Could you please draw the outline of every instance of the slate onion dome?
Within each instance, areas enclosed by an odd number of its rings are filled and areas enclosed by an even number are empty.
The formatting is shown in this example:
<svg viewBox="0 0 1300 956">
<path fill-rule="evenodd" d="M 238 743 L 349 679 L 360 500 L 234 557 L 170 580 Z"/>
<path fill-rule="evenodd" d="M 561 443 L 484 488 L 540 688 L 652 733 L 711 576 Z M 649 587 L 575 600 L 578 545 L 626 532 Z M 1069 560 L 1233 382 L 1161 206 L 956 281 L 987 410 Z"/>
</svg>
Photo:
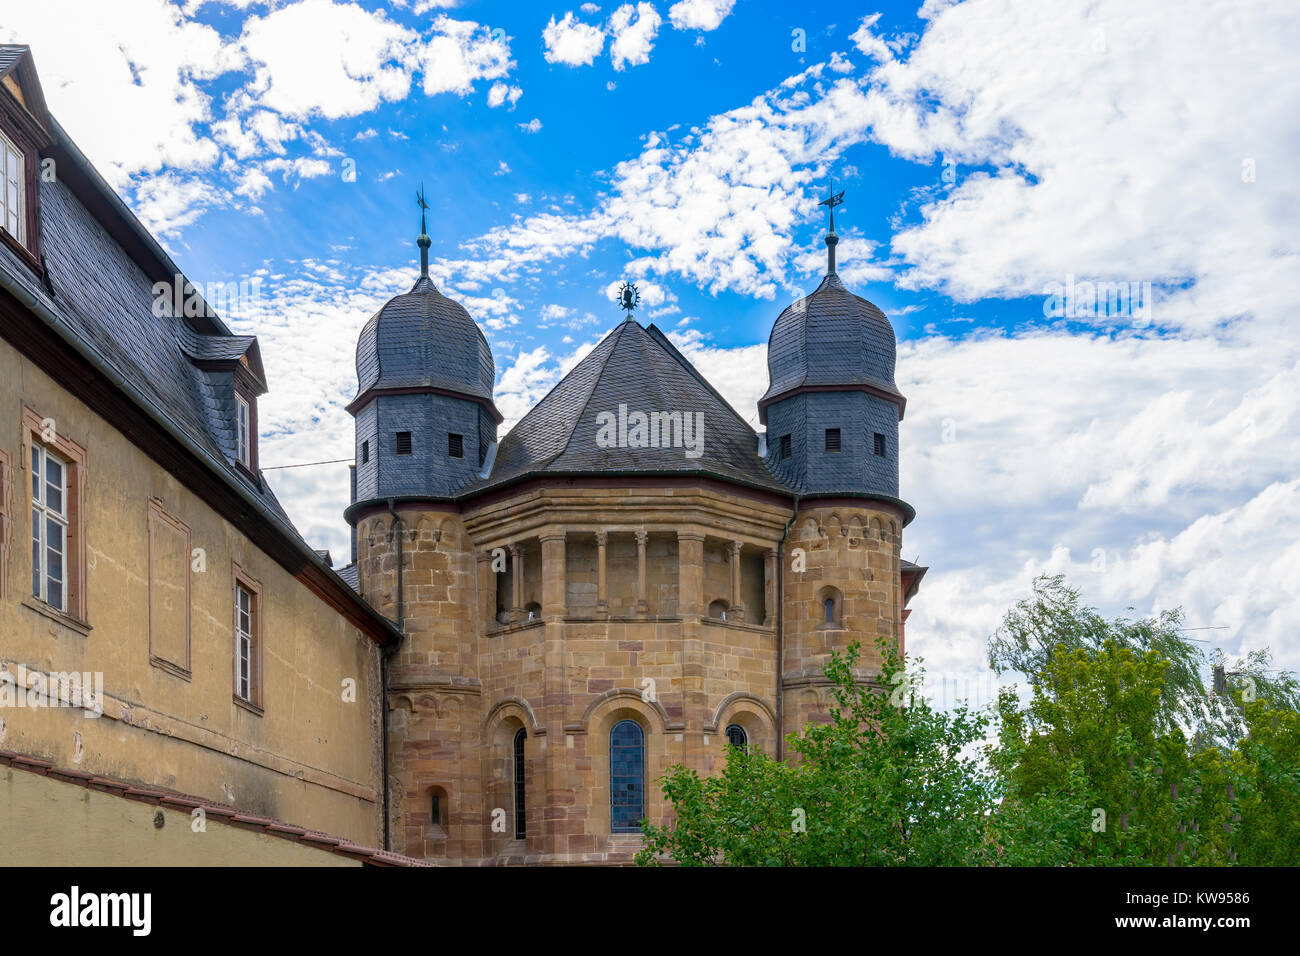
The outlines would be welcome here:
<svg viewBox="0 0 1300 956">
<path fill-rule="evenodd" d="M 390 299 L 364 324 L 356 348 L 358 395 L 347 407 L 355 420 L 355 471 L 354 504 L 395 497 L 447 498 L 477 479 L 495 446 L 502 417 L 493 402 L 494 362 L 487 339 L 464 307 L 440 292 L 428 275 L 428 251 L 431 243 L 425 228 L 423 190 L 417 196 L 421 207 L 420 274 L 410 291 Z"/>
<path fill-rule="evenodd" d="M 831 207 L 830 229 L 827 235 L 828 271 L 815 291 L 784 309 L 773 326 L 768 347 L 769 387 L 759 402 L 760 420 L 767 426 L 768 467 L 779 477 L 805 492 L 878 495 L 894 498 L 897 494 L 897 433 L 906 403 L 895 382 L 896 339 L 892 325 L 879 307 L 848 289 L 837 273 L 833 209 L 842 202 L 842 191 L 821 203 Z"/>
<path fill-rule="evenodd" d="M 421 274 L 409 292 L 391 298 L 363 327 L 355 352 L 359 398 L 371 389 L 429 386 L 478 398 L 491 405 L 495 378 L 494 360 L 487 339 L 462 304 L 442 294 L 428 276 L 428 251 L 431 241 L 423 228 L 417 240 L 421 257 Z"/>
</svg>

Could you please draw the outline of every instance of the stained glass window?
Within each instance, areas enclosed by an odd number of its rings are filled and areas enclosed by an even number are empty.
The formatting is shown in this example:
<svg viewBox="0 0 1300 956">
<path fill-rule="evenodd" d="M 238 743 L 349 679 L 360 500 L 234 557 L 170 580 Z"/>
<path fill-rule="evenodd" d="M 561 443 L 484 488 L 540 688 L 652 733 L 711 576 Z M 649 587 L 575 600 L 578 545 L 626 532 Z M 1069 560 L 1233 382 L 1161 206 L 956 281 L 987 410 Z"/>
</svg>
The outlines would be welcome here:
<svg viewBox="0 0 1300 956">
<path fill-rule="evenodd" d="M 645 818 L 644 801 L 644 733 L 640 725 L 632 720 L 622 720 L 613 727 L 610 734 L 611 832 L 640 832 L 640 822 Z"/>
</svg>

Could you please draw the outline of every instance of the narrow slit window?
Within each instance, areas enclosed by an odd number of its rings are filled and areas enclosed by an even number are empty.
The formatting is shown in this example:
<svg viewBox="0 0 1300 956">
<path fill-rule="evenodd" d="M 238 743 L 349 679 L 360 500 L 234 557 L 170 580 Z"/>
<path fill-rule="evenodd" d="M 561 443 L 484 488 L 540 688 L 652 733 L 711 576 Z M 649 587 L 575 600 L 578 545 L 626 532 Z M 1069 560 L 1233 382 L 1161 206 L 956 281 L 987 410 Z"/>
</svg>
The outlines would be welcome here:
<svg viewBox="0 0 1300 956">
<path fill-rule="evenodd" d="M 838 427 L 825 430 L 825 450 L 829 453 L 838 453 L 841 449 L 841 431 Z"/>
<path fill-rule="evenodd" d="M 363 464 L 368 462 L 370 457 L 368 440 L 362 441 L 361 452 L 361 459 Z"/>
<path fill-rule="evenodd" d="M 454 458 L 463 458 L 464 454 L 463 449 L 463 435 L 460 434 L 448 433 L 448 456 Z"/>
<path fill-rule="evenodd" d="M 525 755 L 525 743 L 527 735 L 525 729 L 521 728 L 514 735 L 513 749 L 514 792 L 515 802 L 515 839 L 526 839 L 526 793 L 525 774 L 526 770 Z"/>
<path fill-rule="evenodd" d="M 396 455 L 408 455 L 412 454 L 412 433 L 408 431 L 396 433 L 395 448 Z"/>
</svg>

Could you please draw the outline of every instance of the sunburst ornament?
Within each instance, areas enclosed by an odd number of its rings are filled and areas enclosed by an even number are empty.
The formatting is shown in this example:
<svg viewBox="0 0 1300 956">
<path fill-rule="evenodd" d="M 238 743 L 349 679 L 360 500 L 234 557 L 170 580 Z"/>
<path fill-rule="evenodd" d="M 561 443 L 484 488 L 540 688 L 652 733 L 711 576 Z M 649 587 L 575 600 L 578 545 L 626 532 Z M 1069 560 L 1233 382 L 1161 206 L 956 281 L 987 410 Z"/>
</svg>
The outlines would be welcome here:
<svg viewBox="0 0 1300 956">
<path fill-rule="evenodd" d="M 625 310 L 626 314 L 625 321 L 631 320 L 633 310 L 638 307 L 640 299 L 639 291 L 635 285 L 625 281 L 620 288 L 617 301 L 620 307 Z"/>
</svg>

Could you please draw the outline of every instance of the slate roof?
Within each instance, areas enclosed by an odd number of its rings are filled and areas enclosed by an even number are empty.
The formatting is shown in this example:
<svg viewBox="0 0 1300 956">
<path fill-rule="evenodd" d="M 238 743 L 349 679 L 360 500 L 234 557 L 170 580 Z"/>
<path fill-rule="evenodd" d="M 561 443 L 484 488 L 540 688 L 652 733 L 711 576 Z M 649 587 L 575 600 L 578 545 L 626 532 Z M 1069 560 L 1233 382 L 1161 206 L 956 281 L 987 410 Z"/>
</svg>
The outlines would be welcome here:
<svg viewBox="0 0 1300 956">
<path fill-rule="evenodd" d="M 770 386 L 760 403 L 766 403 L 777 396 L 802 386 L 835 385 L 870 385 L 902 398 L 894 382 L 896 342 L 892 325 L 880 309 L 867 300 L 849 291 L 836 273 L 826 276 L 815 291 L 786 308 L 777 319 L 770 336 L 768 355 Z"/>
<path fill-rule="evenodd" d="M 308 552 L 310 550 L 265 480 L 256 481 L 234 465 L 234 425 L 233 390 L 225 385 L 232 373 L 198 368 L 196 360 L 234 363 L 246 355 L 255 378 L 264 378 L 254 336 L 234 336 L 215 313 L 195 320 L 154 315 L 154 281 L 90 211 L 61 175 L 50 182 L 39 176 L 40 242 L 48 286 L 5 244 L 0 242 L 0 270 L 6 284 L 18 287 L 55 315 L 64 335 L 80 340 L 100 361 L 139 389 L 147 403 L 141 410 L 191 439 L 247 498 L 259 501 L 282 525 L 280 532 Z M 51 117 L 48 121 L 56 143 L 77 162 L 92 188 L 122 216 L 124 225 L 152 244 L 160 268 L 179 271 Z M 203 323 L 201 332 L 191 321 Z"/>
<path fill-rule="evenodd" d="M 492 401 L 496 370 L 486 337 L 462 305 L 442 294 L 428 277 L 422 275 L 409 292 L 390 299 L 364 326 L 355 349 L 359 396 L 371 388 L 428 386 L 442 388 Z"/>
<path fill-rule="evenodd" d="M 634 321 L 625 321 L 607 336 L 512 428 L 501 442 L 489 477 L 467 487 L 463 493 L 475 493 L 528 475 L 621 474 L 704 474 L 783 493 L 789 490 L 771 475 L 757 453 L 757 435 L 655 326 L 644 328 Z M 700 457 L 687 457 L 685 447 L 662 442 L 660 447 L 602 447 L 597 438 L 603 423 L 618 418 L 621 404 L 628 413 L 666 413 L 703 414 L 704 433 Z"/>
</svg>

